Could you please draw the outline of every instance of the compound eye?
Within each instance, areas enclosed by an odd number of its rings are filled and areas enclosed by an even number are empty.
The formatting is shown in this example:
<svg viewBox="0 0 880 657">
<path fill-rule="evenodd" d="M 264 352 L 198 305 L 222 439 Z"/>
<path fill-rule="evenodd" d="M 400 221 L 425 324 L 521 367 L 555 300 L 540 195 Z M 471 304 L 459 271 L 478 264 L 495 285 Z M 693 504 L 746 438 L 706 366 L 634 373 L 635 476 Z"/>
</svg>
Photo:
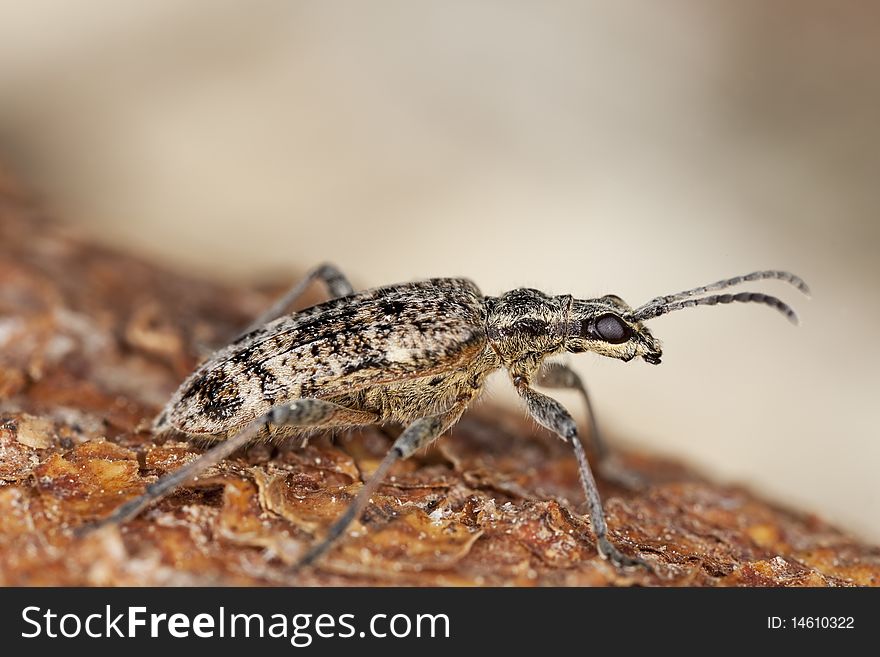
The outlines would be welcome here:
<svg viewBox="0 0 880 657">
<path fill-rule="evenodd" d="M 620 318 L 613 314 L 606 314 L 601 316 L 595 321 L 594 328 L 596 333 L 602 340 L 611 344 L 619 344 L 625 342 L 631 337 L 632 333 L 631 329 Z"/>
</svg>

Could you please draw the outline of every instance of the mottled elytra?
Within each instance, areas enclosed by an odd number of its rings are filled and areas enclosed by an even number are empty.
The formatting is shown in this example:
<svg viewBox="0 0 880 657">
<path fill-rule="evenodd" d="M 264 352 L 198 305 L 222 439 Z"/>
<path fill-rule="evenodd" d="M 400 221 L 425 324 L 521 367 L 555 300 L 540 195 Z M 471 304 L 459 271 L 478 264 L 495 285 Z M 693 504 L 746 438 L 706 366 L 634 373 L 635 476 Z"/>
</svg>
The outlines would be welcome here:
<svg viewBox="0 0 880 657">
<path fill-rule="evenodd" d="M 639 557 L 626 555 L 610 542 L 602 504 L 575 421 L 561 404 L 533 387 L 566 388 L 580 391 L 589 412 L 592 441 L 601 467 L 609 463 L 609 451 L 601 441 L 585 386 L 573 369 L 546 360 L 555 354 L 590 352 L 626 361 L 639 357 L 651 364 L 661 363 L 661 346 L 643 322 L 691 306 L 757 302 L 771 306 L 796 323 L 796 312 L 778 298 L 755 292 L 708 294 L 745 282 L 776 278 L 809 293 L 800 277 L 783 271 L 760 271 L 654 299 L 635 309 L 615 295 L 583 300 L 567 295 L 551 296 L 534 289 L 517 289 L 495 297 L 485 296 L 467 279 L 440 278 L 355 292 L 345 277 L 332 265 L 324 265 L 312 271 L 232 343 L 213 354 L 180 387 L 153 424 L 156 435 L 173 432 L 220 442 L 198 459 L 150 485 L 145 494 L 119 507 L 110 517 L 83 529 L 123 522 L 256 438 L 278 439 L 316 430 L 393 423 L 405 427 L 370 480 L 366 482 L 345 513 L 330 526 L 326 535 L 300 558 L 299 566 L 312 563 L 325 552 L 363 510 L 393 464 L 432 442 L 458 421 L 467 406 L 479 395 L 490 372 L 504 367 L 533 419 L 570 444 L 576 457 L 599 554 L 621 567 L 650 565 Z M 287 314 L 293 303 L 316 278 L 325 282 L 333 299 L 310 308 Z"/>
</svg>

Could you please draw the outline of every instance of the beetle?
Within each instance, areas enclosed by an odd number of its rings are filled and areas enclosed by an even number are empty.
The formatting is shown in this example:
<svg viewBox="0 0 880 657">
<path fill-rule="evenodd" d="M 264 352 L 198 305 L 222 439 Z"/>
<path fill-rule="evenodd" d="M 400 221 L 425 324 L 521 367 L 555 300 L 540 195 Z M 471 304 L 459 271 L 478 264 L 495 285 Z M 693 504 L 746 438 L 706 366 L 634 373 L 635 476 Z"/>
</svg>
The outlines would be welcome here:
<svg viewBox="0 0 880 657">
<path fill-rule="evenodd" d="M 777 278 L 809 293 L 803 280 L 787 271 L 759 271 L 658 298 L 634 309 L 615 294 L 592 299 L 549 295 L 532 288 L 519 288 L 497 296 L 484 296 L 472 281 L 462 278 L 437 278 L 356 292 L 337 268 L 326 263 L 312 271 L 230 344 L 213 354 L 183 382 L 152 426 L 156 435 L 175 433 L 220 441 L 199 458 L 147 487 L 146 492 L 87 528 L 125 522 L 154 502 L 255 439 L 281 439 L 315 430 L 396 423 L 405 427 L 373 475 L 323 538 L 301 556 L 298 566 L 310 564 L 327 551 L 361 513 L 393 464 L 432 442 L 453 426 L 482 390 L 488 374 L 503 367 L 532 418 L 573 448 L 599 554 L 618 567 L 651 566 L 640 557 L 623 554 L 609 539 L 602 503 L 575 421 L 560 403 L 535 387 L 576 389 L 585 401 L 592 426 L 592 439 L 602 465 L 609 453 L 600 439 L 586 386 L 572 368 L 546 360 L 558 354 L 590 352 L 624 361 L 640 358 L 651 364 L 660 364 L 663 349 L 644 322 L 667 313 L 696 306 L 737 303 L 761 303 L 774 308 L 797 324 L 796 311 L 776 297 L 756 292 L 709 294 L 745 282 Z M 333 299 L 288 315 L 289 308 L 313 280 L 323 280 Z"/>
</svg>

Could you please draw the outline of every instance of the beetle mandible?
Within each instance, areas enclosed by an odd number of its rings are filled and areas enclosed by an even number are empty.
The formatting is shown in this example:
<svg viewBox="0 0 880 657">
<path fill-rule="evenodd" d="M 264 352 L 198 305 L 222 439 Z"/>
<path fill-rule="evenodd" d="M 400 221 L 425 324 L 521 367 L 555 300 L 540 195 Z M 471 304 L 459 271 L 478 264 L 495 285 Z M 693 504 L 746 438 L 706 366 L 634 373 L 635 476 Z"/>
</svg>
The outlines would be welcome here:
<svg viewBox="0 0 880 657">
<path fill-rule="evenodd" d="M 695 306 L 737 303 L 760 303 L 773 307 L 797 324 L 795 310 L 778 298 L 757 292 L 709 294 L 745 282 L 777 278 L 809 293 L 803 279 L 784 271 L 759 271 L 658 298 L 634 309 L 616 295 L 584 300 L 567 295 L 553 296 L 522 287 L 498 296 L 485 296 L 466 278 L 438 278 L 356 292 L 337 268 L 326 263 L 311 272 L 229 345 L 216 352 L 185 380 L 153 424 L 154 434 L 176 433 L 221 441 L 199 458 L 147 487 L 146 493 L 120 506 L 110 516 L 86 528 L 121 523 L 255 439 L 287 437 L 315 430 L 393 423 L 405 426 L 388 453 L 341 517 L 330 526 L 326 535 L 301 557 L 298 566 L 317 560 L 361 513 L 393 464 L 437 439 L 456 422 L 481 391 L 489 373 L 503 367 L 532 418 L 568 443 L 574 451 L 599 554 L 619 567 L 650 565 L 639 557 L 625 554 L 610 542 L 601 499 L 575 421 L 560 403 L 534 387 L 576 389 L 585 401 L 592 426 L 591 438 L 602 465 L 609 453 L 600 440 L 586 387 L 572 368 L 544 361 L 555 354 L 590 352 L 626 361 L 636 358 L 659 365 L 662 347 L 643 322 L 674 311 Z M 333 299 L 310 308 L 285 314 L 313 280 L 323 280 Z"/>
</svg>

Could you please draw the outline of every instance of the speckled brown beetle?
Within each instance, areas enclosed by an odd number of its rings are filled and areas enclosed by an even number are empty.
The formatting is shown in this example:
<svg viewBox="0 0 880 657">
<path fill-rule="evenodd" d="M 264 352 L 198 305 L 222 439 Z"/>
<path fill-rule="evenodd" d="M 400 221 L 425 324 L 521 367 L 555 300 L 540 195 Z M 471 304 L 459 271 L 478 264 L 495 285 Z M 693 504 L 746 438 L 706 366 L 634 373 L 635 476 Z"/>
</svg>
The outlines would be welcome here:
<svg viewBox="0 0 880 657">
<path fill-rule="evenodd" d="M 545 364 L 545 359 L 556 354 L 590 352 L 626 361 L 639 357 L 652 364 L 660 363 L 661 345 L 642 322 L 690 306 L 753 302 L 772 306 L 797 323 L 796 313 L 778 298 L 755 292 L 704 295 L 748 281 L 779 279 L 809 292 L 802 279 L 785 271 L 760 271 L 654 299 L 634 310 L 616 295 L 581 301 L 569 295 L 549 296 L 535 289 L 517 289 L 497 297 L 486 297 L 467 279 L 445 278 L 378 288 L 355 294 L 347 279 L 332 265 L 323 265 L 293 288 L 233 343 L 214 354 L 183 383 L 153 424 L 155 434 L 174 432 L 222 441 L 196 460 L 149 486 L 145 494 L 124 504 L 97 525 L 121 523 L 256 438 L 281 438 L 319 429 L 398 423 L 405 427 L 374 474 L 324 538 L 302 556 L 300 566 L 318 559 L 361 513 L 393 464 L 432 442 L 452 426 L 481 391 L 488 373 L 504 367 L 533 418 L 573 447 L 599 553 L 619 567 L 648 564 L 640 558 L 623 554 L 609 541 L 601 500 L 574 420 L 561 404 L 532 387 L 578 389 L 590 410 L 592 438 L 601 463 L 607 453 L 599 438 L 586 389 L 576 372 L 560 364 Z M 285 314 L 309 284 L 317 278 L 325 282 L 334 299 L 299 312 Z"/>
</svg>

